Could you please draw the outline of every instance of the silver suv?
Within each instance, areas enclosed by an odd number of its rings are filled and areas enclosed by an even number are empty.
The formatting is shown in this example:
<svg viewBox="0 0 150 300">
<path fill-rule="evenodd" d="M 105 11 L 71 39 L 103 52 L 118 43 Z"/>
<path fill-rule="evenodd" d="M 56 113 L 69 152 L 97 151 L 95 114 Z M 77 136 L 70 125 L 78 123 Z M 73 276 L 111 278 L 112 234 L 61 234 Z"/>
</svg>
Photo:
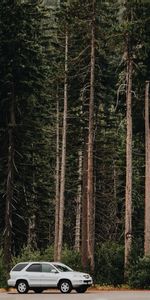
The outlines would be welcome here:
<svg viewBox="0 0 150 300">
<path fill-rule="evenodd" d="M 17 264 L 10 272 L 10 278 L 8 281 L 8 287 L 15 287 L 19 293 L 23 294 L 27 293 L 29 289 L 33 290 L 36 293 L 42 293 L 46 289 L 53 288 L 57 288 L 63 293 L 70 293 L 72 289 L 75 289 L 77 293 L 84 293 L 92 284 L 92 279 L 90 275 L 85 273 L 74 271 L 69 267 L 61 263 L 57 262 L 23 262 Z"/>
</svg>

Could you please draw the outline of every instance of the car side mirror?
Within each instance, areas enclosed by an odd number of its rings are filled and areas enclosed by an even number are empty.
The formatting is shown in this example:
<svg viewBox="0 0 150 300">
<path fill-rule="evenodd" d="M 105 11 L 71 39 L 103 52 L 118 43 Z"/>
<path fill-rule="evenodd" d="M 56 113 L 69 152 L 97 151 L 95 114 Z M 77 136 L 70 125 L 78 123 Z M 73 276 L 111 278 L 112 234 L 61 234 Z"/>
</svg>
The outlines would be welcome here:
<svg viewBox="0 0 150 300">
<path fill-rule="evenodd" d="M 59 272 L 55 269 L 53 269 L 52 268 L 51 273 L 57 273 Z"/>
</svg>

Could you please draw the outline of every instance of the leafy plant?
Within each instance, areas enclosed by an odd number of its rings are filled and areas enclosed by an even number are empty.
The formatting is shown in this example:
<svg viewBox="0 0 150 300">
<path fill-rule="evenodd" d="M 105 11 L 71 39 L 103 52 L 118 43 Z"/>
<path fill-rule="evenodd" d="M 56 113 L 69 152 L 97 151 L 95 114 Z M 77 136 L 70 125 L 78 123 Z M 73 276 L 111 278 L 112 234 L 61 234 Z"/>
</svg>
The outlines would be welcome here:
<svg viewBox="0 0 150 300">
<path fill-rule="evenodd" d="M 129 286 L 133 288 L 148 289 L 150 288 L 150 256 L 145 257 L 145 256 L 141 258 L 138 258 L 138 260 L 134 262 L 134 264 L 129 268 L 128 273 L 128 280 Z"/>
<path fill-rule="evenodd" d="M 81 270 L 82 269 L 81 264 L 81 257 L 80 253 L 77 252 L 68 248 L 69 247 L 65 246 L 62 252 L 62 262 L 68 265 L 73 269 L 77 270 Z"/>
<path fill-rule="evenodd" d="M 41 259 L 44 261 L 50 261 L 48 262 L 53 261 L 54 253 L 54 246 L 52 245 L 48 247 L 47 247 L 41 255 Z"/>
<path fill-rule="evenodd" d="M 12 264 L 14 265 L 20 262 L 27 261 L 37 261 L 41 260 L 41 255 L 40 251 L 37 250 L 36 252 L 34 249 L 34 251 L 29 247 L 24 247 L 21 252 L 19 256 L 15 257 L 13 257 Z"/>
<path fill-rule="evenodd" d="M 7 286 L 6 279 L 7 279 L 5 267 L 3 263 L 3 252 L 1 248 L 0 251 L 0 289 L 2 287 L 6 287 Z"/>
<path fill-rule="evenodd" d="M 124 273 L 124 251 L 123 246 L 118 244 L 119 243 L 111 242 L 107 242 L 97 247 L 96 251 L 95 264 L 95 281 L 100 284 L 111 284 L 115 286 L 119 285 L 123 283 Z"/>
</svg>

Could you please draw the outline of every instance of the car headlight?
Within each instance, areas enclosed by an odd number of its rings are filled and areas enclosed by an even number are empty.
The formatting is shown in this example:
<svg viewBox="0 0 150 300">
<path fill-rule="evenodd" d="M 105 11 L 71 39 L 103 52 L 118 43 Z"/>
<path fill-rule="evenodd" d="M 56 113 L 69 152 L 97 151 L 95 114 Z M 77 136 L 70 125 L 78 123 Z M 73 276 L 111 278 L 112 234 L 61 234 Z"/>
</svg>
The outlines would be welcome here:
<svg viewBox="0 0 150 300">
<path fill-rule="evenodd" d="M 91 277 L 87 274 L 82 276 L 85 278 L 88 279 Z"/>
</svg>

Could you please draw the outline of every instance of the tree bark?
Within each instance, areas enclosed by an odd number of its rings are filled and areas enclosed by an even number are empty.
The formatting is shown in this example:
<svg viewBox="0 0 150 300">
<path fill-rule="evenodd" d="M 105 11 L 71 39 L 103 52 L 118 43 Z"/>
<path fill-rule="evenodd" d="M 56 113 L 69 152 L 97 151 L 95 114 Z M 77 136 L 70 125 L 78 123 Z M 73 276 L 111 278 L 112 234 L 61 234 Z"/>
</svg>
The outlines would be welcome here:
<svg viewBox="0 0 150 300">
<path fill-rule="evenodd" d="M 81 251 L 80 250 L 80 243 L 81 227 L 81 194 L 82 190 L 81 188 L 82 172 L 82 152 L 83 151 L 79 150 L 78 155 L 79 162 L 78 177 L 78 181 L 79 181 L 77 194 L 76 205 L 76 220 L 75 237 L 75 247 L 74 247 L 77 252 Z"/>
<path fill-rule="evenodd" d="M 130 41 L 128 35 L 127 36 L 127 67 L 126 84 L 127 88 L 126 89 L 126 119 L 127 125 L 126 146 L 126 180 L 125 201 L 125 270 L 129 262 L 129 259 L 131 251 L 132 239 L 132 80 L 133 64 L 131 52 L 130 47 Z"/>
<path fill-rule="evenodd" d="M 94 234 L 95 228 L 95 218 L 94 197 L 94 184 L 93 177 L 94 179 L 93 172 L 93 151 L 94 145 L 93 147 L 94 139 L 93 140 L 94 132 L 94 82 L 95 60 L 95 0 L 93 2 L 93 14 L 91 32 L 91 64 L 90 85 L 90 89 L 89 110 L 89 120 L 88 141 L 88 162 L 87 183 L 87 229 L 88 231 L 87 238 L 88 256 L 91 272 L 94 273 L 94 242 L 95 238 Z"/>
<path fill-rule="evenodd" d="M 57 95 L 57 116 L 56 133 L 56 184 L 55 201 L 55 233 L 54 250 L 54 260 L 56 261 L 58 257 L 58 241 L 59 223 L 59 205 L 60 207 L 59 188 L 60 178 L 59 174 L 60 164 L 59 147 L 59 135 L 60 137 L 59 128 L 59 104 L 58 93 Z"/>
<path fill-rule="evenodd" d="M 11 257 L 12 236 L 12 203 L 13 199 L 14 181 L 14 132 L 16 124 L 15 123 L 15 106 L 14 89 L 14 85 L 12 82 L 12 97 L 10 107 L 9 119 L 8 130 L 8 159 L 7 172 L 6 193 L 6 199 L 5 216 L 5 220 L 4 241 L 4 261 L 6 268 L 6 269 L 8 273 L 10 269 Z"/>
<path fill-rule="evenodd" d="M 28 239 L 27 244 L 29 248 L 33 250 L 37 250 L 37 243 L 36 228 L 36 218 L 35 214 L 32 214 L 32 216 L 30 218 L 28 226 Z"/>
<path fill-rule="evenodd" d="M 61 168 L 60 187 L 60 199 L 59 218 L 59 226 L 58 245 L 58 255 L 57 259 L 60 260 L 61 260 L 62 245 L 63 237 L 63 233 L 64 213 L 64 198 L 65 184 L 65 180 L 66 160 L 66 144 L 67 124 L 67 112 L 68 92 L 68 29 L 66 29 L 65 42 L 65 69 L 64 88 L 64 105 L 63 124 L 62 144 L 62 153 Z"/>
<path fill-rule="evenodd" d="M 28 236 L 27 243 L 28 247 L 32 249 L 33 250 L 37 250 L 37 243 L 36 226 L 36 219 L 37 201 L 36 186 L 35 174 L 36 170 L 34 150 L 34 144 L 32 144 L 32 193 L 30 201 L 30 212 L 29 210 L 30 217 L 28 225 Z"/>
<path fill-rule="evenodd" d="M 145 95 L 145 227 L 144 246 L 144 252 L 145 256 L 150 255 L 150 137 L 149 110 L 149 85 L 150 85 L 149 81 L 146 82 Z"/>
<path fill-rule="evenodd" d="M 86 271 L 87 270 L 88 262 L 87 242 L 87 177 L 88 161 L 87 144 L 87 140 L 85 140 L 85 146 L 83 152 L 83 186 L 82 203 L 82 234 L 81 245 L 81 249 L 82 257 L 81 255 L 82 262 L 82 266 L 84 271 Z"/>
</svg>

